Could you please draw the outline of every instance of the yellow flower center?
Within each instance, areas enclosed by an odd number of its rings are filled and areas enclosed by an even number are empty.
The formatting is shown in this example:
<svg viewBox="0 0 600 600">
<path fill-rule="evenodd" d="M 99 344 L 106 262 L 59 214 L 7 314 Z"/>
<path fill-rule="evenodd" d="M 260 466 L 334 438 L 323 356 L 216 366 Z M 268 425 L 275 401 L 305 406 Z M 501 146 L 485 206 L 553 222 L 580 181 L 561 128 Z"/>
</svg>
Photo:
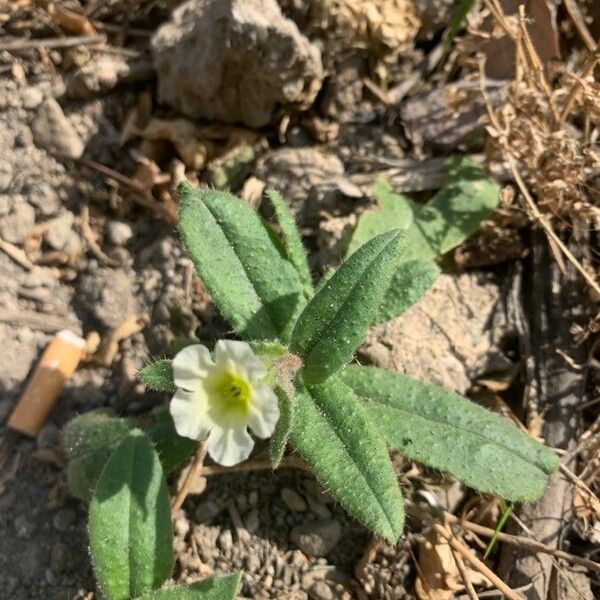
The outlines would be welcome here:
<svg viewBox="0 0 600 600">
<path fill-rule="evenodd" d="M 214 402 L 211 403 L 215 413 L 229 418 L 238 416 L 239 417 L 248 415 L 252 398 L 252 391 L 248 381 L 236 373 L 229 371 L 221 371 L 212 383 L 210 392 Z"/>
</svg>

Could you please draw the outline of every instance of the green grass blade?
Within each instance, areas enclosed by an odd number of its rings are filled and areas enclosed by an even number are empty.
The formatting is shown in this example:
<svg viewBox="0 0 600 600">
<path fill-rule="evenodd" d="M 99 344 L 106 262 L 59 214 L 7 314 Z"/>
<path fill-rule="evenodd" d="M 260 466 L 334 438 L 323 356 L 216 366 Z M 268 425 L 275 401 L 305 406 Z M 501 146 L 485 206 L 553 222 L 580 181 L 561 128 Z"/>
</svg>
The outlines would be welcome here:
<svg viewBox="0 0 600 600">
<path fill-rule="evenodd" d="M 321 382 L 337 371 L 351 359 L 373 321 L 399 262 L 399 258 L 405 247 L 405 235 L 398 229 L 375 237 L 348 258 L 310 301 L 298 319 L 292 336 L 291 351 L 301 356 L 304 363 L 303 376 L 307 382 Z"/>
<path fill-rule="evenodd" d="M 508 519 L 512 513 L 513 509 L 513 504 L 508 504 L 505 508 L 495 528 L 493 536 L 490 539 L 485 549 L 483 559 L 485 560 L 488 558 L 496 544 L 498 539 L 498 535 L 503 529 Z"/>
<path fill-rule="evenodd" d="M 172 546 L 173 533 L 171 523 L 168 492 L 159 459 L 150 440 L 140 430 L 135 430 L 120 444 L 106 464 L 98 482 L 90 507 L 89 522 L 89 532 L 91 556 L 98 583 L 104 594 L 112 600 L 128 600 L 160 587 L 171 574 L 174 562 Z"/>
<path fill-rule="evenodd" d="M 366 409 L 390 445 L 412 459 L 449 473 L 473 488 L 498 495 L 513 501 L 533 501 L 542 494 L 547 478 L 558 466 L 557 456 L 547 447 L 519 431 L 512 423 L 460 396 L 436 386 L 419 382 L 403 375 L 372 367 L 348 366 L 341 375 L 343 381 L 351 387 L 357 395 L 367 400 Z"/>
<path fill-rule="evenodd" d="M 296 398 L 296 406 L 291 438 L 292 444 L 311 467 L 320 483 L 338 500 L 353 517 L 377 534 L 393 542 L 401 535 L 404 521 L 403 501 L 384 440 L 368 417 L 361 403 L 348 387 L 334 377 L 323 384 L 300 390 Z"/>
<path fill-rule="evenodd" d="M 185 247 L 198 273 L 224 317 L 229 321 L 240 336 L 247 339 L 281 339 L 288 342 L 296 317 L 304 305 L 302 285 L 296 271 L 290 262 L 283 256 L 268 230 L 256 212 L 243 201 L 228 193 L 214 190 L 198 190 L 186 182 L 177 187 L 180 198 L 180 228 Z"/>
<path fill-rule="evenodd" d="M 298 273 L 299 277 L 304 289 L 305 297 L 310 298 L 314 292 L 313 288 L 311 275 L 306 253 L 300 235 L 293 217 L 279 192 L 272 190 L 267 190 L 266 194 L 274 210 L 277 221 L 281 229 L 282 238 L 288 260 L 292 263 Z"/>
</svg>

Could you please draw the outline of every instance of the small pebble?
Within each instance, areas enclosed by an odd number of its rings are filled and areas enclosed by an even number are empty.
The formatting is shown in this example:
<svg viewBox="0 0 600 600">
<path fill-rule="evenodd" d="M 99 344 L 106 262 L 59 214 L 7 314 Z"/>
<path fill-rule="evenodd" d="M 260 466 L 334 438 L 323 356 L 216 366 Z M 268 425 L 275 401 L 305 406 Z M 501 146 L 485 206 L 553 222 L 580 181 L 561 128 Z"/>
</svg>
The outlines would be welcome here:
<svg viewBox="0 0 600 600">
<path fill-rule="evenodd" d="M 254 534 L 258 530 L 260 526 L 260 518 L 259 513 L 257 509 L 251 509 L 248 513 L 244 520 L 244 524 L 246 529 L 250 534 Z"/>
<path fill-rule="evenodd" d="M 84 151 L 85 144 L 69 120 L 65 115 L 60 105 L 52 98 L 48 98 L 38 107 L 36 115 L 31 124 L 33 134 L 36 146 L 47 150 L 53 153 L 65 154 L 70 158 L 80 158 Z"/>
<path fill-rule="evenodd" d="M 219 536 L 218 540 L 219 546 L 224 553 L 231 550 L 233 546 L 233 539 L 231 531 L 232 530 L 226 529 Z"/>
<path fill-rule="evenodd" d="M 14 522 L 14 526 L 17 537 L 21 539 L 29 539 L 32 535 L 35 528 L 35 524 L 24 515 L 20 515 L 16 517 Z"/>
<path fill-rule="evenodd" d="M 311 512 L 321 519 L 326 519 L 331 517 L 331 511 L 322 503 L 311 495 L 307 495 L 307 501 Z"/>
<path fill-rule="evenodd" d="M 23 106 L 27 109 L 35 109 L 42 103 L 43 99 L 43 92 L 39 88 L 35 87 L 29 87 L 22 91 L 21 97 Z"/>
<path fill-rule="evenodd" d="M 67 244 L 72 233 L 72 229 L 74 222 L 74 214 L 66 210 L 61 214 L 52 220 L 48 229 L 44 234 L 44 241 L 52 248 L 56 250 L 63 250 Z"/>
<path fill-rule="evenodd" d="M 50 216 L 58 212 L 61 205 L 59 195 L 51 185 L 42 181 L 35 181 L 28 185 L 24 193 L 29 203 L 33 205 L 37 208 L 41 215 L 46 216 Z"/>
<path fill-rule="evenodd" d="M 256 553 L 252 552 L 246 557 L 246 569 L 249 573 L 253 573 L 259 570 L 261 566 L 261 562 L 259 558 Z"/>
<path fill-rule="evenodd" d="M 334 600 L 333 592 L 329 586 L 325 582 L 321 581 L 317 581 L 311 585 L 309 592 L 310 597 L 316 600 Z"/>
<path fill-rule="evenodd" d="M 27 203 L 21 195 L 16 195 L 12 197 L 12 212 L 0 220 L 0 236 L 6 241 L 13 244 L 20 244 L 31 229 L 35 222 L 35 211 L 33 207 Z"/>
<path fill-rule="evenodd" d="M 121 221 L 112 221 L 108 223 L 107 232 L 108 238 L 111 243 L 117 246 L 124 246 L 133 236 L 133 231 L 130 225 Z"/>
<path fill-rule="evenodd" d="M 9 188 L 14 176 L 14 170 L 11 164 L 6 160 L 2 159 L 0 162 L 0 193 L 6 192 Z"/>
<path fill-rule="evenodd" d="M 174 526 L 175 535 L 182 538 L 186 536 L 189 531 L 190 527 L 189 522 L 184 518 L 180 517 L 176 519 Z"/>
<path fill-rule="evenodd" d="M 54 572 L 63 572 L 68 570 L 71 566 L 72 556 L 70 555 L 69 548 L 66 544 L 59 542 L 55 542 L 52 548 L 51 557 L 51 567 Z"/>
<path fill-rule="evenodd" d="M 339 522 L 334 519 L 326 519 L 317 521 L 307 522 L 291 530 L 290 537 L 291 541 L 307 556 L 318 557 L 322 557 L 329 553 L 337 544 L 341 536 L 341 526 Z"/>
<path fill-rule="evenodd" d="M 304 499 L 294 490 L 290 488 L 286 487 L 281 490 L 281 497 L 283 501 L 290 510 L 297 512 L 305 512 L 307 509 L 307 505 Z"/>
<path fill-rule="evenodd" d="M 248 507 L 248 500 L 245 494 L 239 494 L 236 498 L 236 502 L 237 506 L 242 513 L 246 511 Z"/>
<path fill-rule="evenodd" d="M 71 525 L 75 522 L 77 517 L 76 512 L 72 509 L 68 508 L 64 508 L 59 510 L 54 514 L 52 522 L 55 529 L 60 532 L 66 532 L 70 529 Z"/>
</svg>

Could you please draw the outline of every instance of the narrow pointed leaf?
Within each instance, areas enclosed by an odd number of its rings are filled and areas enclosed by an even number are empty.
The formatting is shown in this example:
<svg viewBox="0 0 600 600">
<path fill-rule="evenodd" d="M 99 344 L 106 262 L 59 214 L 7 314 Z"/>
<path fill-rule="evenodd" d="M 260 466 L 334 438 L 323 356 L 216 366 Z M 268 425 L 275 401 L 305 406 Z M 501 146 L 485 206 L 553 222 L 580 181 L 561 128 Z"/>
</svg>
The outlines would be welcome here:
<svg viewBox="0 0 600 600">
<path fill-rule="evenodd" d="M 120 444 L 106 464 L 98 482 L 90 507 L 89 530 L 91 557 L 98 582 L 104 594 L 112 600 L 127 600 L 141 595 L 159 587 L 171 574 L 174 562 L 172 547 L 173 532 L 171 524 L 168 492 L 160 463 L 151 441 L 139 430 L 135 430 Z"/>
<path fill-rule="evenodd" d="M 374 235 L 394 228 L 409 229 L 407 250 L 401 260 L 406 261 L 418 260 L 428 261 L 449 251 L 461 243 L 479 228 L 482 221 L 491 215 L 499 200 L 499 186 L 485 174 L 485 170 L 467 157 L 453 157 L 447 161 L 448 181 L 440 191 L 425 205 L 414 202 L 405 196 L 394 193 L 388 183 L 382 180 L 378 181 L 373 190 L 378 202 L 378 209 L 362 213 L 347 251 L 351 253 Z"/>
<path fill-rule="evenodd" d="M 178 188 L 180 199 L 180 229 L 185 247 L 198 273 L 224 317 L 229 321 L 240 336 L 249 339 L 277 339 L 288 340 L 296 318 L 304 303 L 302 284 L 294 267 L 281 253 L 276 243 L 257 213 L 243 201 L 228 193 L 214 190 L 199 190 L 183 182 Z"/>
<path fill-rule="evenodd" d="M 306 253 L 294 219 L 283 199 L 277 191 L 273 190 L 268 190 L 266 194 L 274 210 L 277 221 L 281 229 L 282 238 L 288 260 L 292 263 L 298 273 L 301 282 L 304 288 L 305 296 L 310 297 L 313 293 L 313 288 L 311 275 Z"/>
<path fill-rule="evenodd" d="M 513 501 L 533 501 L 542 494 L 547 478 L 558 466 L 557 456 L 547 447 L 521 432 L 506 419 L 489 411 L 458 395 L 436 386 L 417 381 L 403 375 L 372 367 L 348 366 L 340 376 L 358 395 L 367 400 L 366 410 L 390 445 L 410 458 L 451 474 L 473 488 L 498 495 Z"/>
<path fill-rule="evenodd" d="M 172 361 L 167 359 L 161 359 L 147 365 L 140 370 L 137 375 L 138 380 L 145 384 L 148 388 L 157 391 L 162 391 L 171 393 L 175 392 L 176 388 L 173 377 Z"/>
<path fill-rule="evenodd" d="M 211 578 L 187 585 L 181 585 L 169 588 L 158 590 L 140 597 L 139 600 L 235 600 L 241 577 L 240 573 L 227 576 Z"/>
<path fill-rule="evenodd" d="M 384 439 L 368 417 L 362 404 L 351 390 L 334 376 L 323 384 L 300 390 L 296 397 L 296 404 L 291 439 L 292 444 L 311 467 L 318 480 L 345 508 L 356 519 L 377 534 L 393 542 L 401 535 L 404 521 L 403 501 L 389 457 Z"/>
<path fill-rule="evenodd" d="M 273 470 L 279 467 L 284 455 L 285 450 L 292 428 L 295 404 L 295 399 L 288 396 L 281 387 L 277 386 L 275 390 L 278 399 L 280 415 L 271 439 L 270 448 L 270 456 Z"/>
<path fill-rule="evenodd" d="M 325 380 L 351 359 L 373 321 L 399 262 L 399 258 L 404 248 L 405 235 L 400 231 L 395 230 L 375 237 L 348 258 L 310 301 L 298 320 L 292 336 L 291 351 L 301 356 L 304 362 L 303 376 L 307 382 L 315 383 Z"/>
<path fill-rule="evenodd" d="M 394 274 L 377 313 L 374 323 L 382 323 L 398 317 L 420 299 L 433 284 L 441 271 L 433 261 L 411 261 L 400 264 Z"/>
</svg>

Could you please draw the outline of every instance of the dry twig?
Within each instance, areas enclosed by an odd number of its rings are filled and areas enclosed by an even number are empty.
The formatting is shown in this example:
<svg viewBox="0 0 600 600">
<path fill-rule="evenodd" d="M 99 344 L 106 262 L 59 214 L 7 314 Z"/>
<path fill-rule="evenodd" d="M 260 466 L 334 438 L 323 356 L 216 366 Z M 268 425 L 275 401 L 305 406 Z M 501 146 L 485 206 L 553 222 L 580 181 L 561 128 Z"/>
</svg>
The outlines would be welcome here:
<svg viewBox="0 0 600 600">
<path fill-rule="evenodd" d="M 447 541 L 451 549 L 460 554 L 471 566 L 485 577 L 501 592 L 510 600 L 523 600 L 522 596 L 518 594 L 513 590 L 479 559 L 475 556 L 469 548 L 463 544 L 447 529 L 439 523 L 433 523 L 432 528 Z"/>
</svg>

